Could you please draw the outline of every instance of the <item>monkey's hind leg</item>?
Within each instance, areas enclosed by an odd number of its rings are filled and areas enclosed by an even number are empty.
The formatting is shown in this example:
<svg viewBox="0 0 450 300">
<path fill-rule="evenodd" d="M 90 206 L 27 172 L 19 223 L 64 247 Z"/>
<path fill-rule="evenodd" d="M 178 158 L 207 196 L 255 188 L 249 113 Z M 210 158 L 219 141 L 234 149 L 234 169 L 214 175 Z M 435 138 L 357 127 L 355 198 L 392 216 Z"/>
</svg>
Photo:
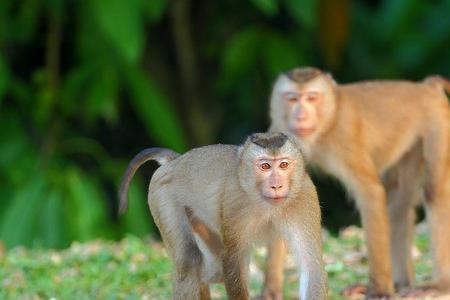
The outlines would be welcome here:
<svg viewBox="0 0 450 300">
<path fill-rule="evenodd" d="M 411 287 L 414 280 L 414 268 L 411 249 L 414 231 L 415 213 L 414 207 L 420 202 L 423 195 L 423 179 L 422 181 L 423 166 L 421 156 L 421 146 L 416 146 L 413 150 L 409 151 L 386 175 L 384 183 L 388 199 L 388 208 L 391 232 L 391 256 L 392 260 L 394 285 L 397 290 L 404 287 Z"/>
<path fill-rule="evenodd" d="M 437 197 L 432 201 L 427 201 L 426 206 L 427 218 L 431 235 L 431 248 L 433 256 L 434 267 L 433 274 L 434 281 L 439 289 L 443 290 L 450 291 L 450 198 L 449 187 L 445 187 L 446 193 L 446 197 Z"/>
<path fill-rule="evenodd" d="M 399 288 L 411 286 L 414 280 L 414 270 L 411 249 L 415 216 L 414 207 L 407 202 L 404 195 L 398 196 L 390 196 L 399 194 L 403 191 L 396 191 L 388 190 L 388 198 L 389 204 L 388 206 L 391 229 L 390 241 L 391 239 L 391 256 L 393 268 L 393 276 L 395 288 L 398 290 Z M 400 187 L 400 189 L 404 188 L 406 187 Z"/>
<path fill-rule="evenodd" d="M 150 196 L 149 192 L 149 203 L 155 222 L 159 229 L 165 246 L 174 264 L 174 269 L 172 274 L 173 290 L 173 300 L 181 299 L 192 300 L 202 299 L 207 300 L 210 295 L 206 296 L 209 291 L 201 282 L 201 277 L 202 255 L 196 243 L 187 217 L 183 208 L 179 206 L 171 199 L 158 199 L 156 195 Z"/>
<path fill-rule="evenodd" d="M 202 255 L 194 240 L 187 239 L 182 242 L 182 245 L 180 251 L 176 251 L 174 262 L 175 262 L 175 269 L 173 273 L 173 279 L 174 299 L 207 299 L 203 295 L 207 292 L 201 283 L 200 276 L 200 267 L 202 263 Z M 202 298 L 200 298 L 201 294 Z"/>
<path fill-rule="evenodd" d="M 429 134 L 424 137 L 424 153 L 425 165 L 427 173 L 425 190 L 427 215 L 431 236 L 431 246 L 434 263 L 434 279 L 436 280 L 438 287 L 445 290 L 450 289 L 450 189 L 450 161 L 449 157 L 450 145 L 450 128 L 446 125 L 450 116 L 446 113 L 440 120 L 437 114 L 435 122 L 430 124 Z"/>
<path fill-rule="evenodd" d="M 399 184 L 396 188 L 387 187 L 388 207 L 391 232 L 390 238 L 391 242 L 391 256 L 393 268 L 393 273 L 394 285 L 397 290 L 403 287 L 408 287 L 412 285 L 414 280 L 414 269 L 411 249 L 415 217 L 414 207 L 411 202 L 413 194 L 409 191 L 413 189 L 399 183 Z"/>
</svg>

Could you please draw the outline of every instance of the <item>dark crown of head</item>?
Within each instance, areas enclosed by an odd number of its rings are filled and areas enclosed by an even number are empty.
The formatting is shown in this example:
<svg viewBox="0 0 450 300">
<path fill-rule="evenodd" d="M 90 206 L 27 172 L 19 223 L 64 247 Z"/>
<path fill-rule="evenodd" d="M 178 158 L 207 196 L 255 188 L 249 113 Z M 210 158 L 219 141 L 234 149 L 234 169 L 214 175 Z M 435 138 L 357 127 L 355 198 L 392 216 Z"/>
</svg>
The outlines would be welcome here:
<svg viewBox="0 0 450 300">
<path fill-rule="evenodd" d="M 250 136 L 250 141 L 255 144 L 263 148 L 275 148 L 279 149 L 280 148 L 285 144 L 288 139 L 288 138 L 285 134 L 281 133 L 255 133 Z"/>
<path fill-rule="evenodd" d="M 320 70 L 315 68 L 310 67 L 307 67 L 303 68 L 296 68 L 289 71 L 285 73 L 286 76 L 293 81 L 294 81 L 298 83 L 302 83 L 307 82 L 323 74 L 324 73 Z"/>
</svg>

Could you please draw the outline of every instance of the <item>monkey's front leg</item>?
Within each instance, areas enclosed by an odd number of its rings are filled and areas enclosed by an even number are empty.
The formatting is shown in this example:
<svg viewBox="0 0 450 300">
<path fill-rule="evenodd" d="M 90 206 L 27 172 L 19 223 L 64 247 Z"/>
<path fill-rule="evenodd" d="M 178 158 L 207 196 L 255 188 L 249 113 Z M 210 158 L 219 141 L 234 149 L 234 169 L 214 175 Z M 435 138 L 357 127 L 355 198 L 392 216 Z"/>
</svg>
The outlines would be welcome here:
<svg viewBox="0 0 450 300">
<path fill-rule="evenodd" d="M 282 300 L 283 292 L 282 294 L 283 282 L 283 278 L 284 264 L 286 256 L 286 247 L 283 241 L 279 239 L 275 239 L 277 240 L 273 240 L 269 243 L 268 252 L 267 264 L 265 274 L 265 279 L 264 288 L 262 296 L 262 300 Z"/>
<path fill-rule="evenodd" d="M 228 299 L 237 300 L 245 300 L 249 299 L 247 280 L 248 258 L 248 249 L 243 249 L 242 244 L 236 237 L 236 233 L 230 236 L 224 234 L 223 238 L 224 244 L 223 261 L 223 274 L 225 286 L 227 293 Z"/>
<path fill-rule="evenodd" d="M 382 185 L 376 177 L 366 178 L 362 175 L 357 182 L 358 184 L 355 190 L 358 208 L 360 212 L 368 250 L 369 272 L 370 287 L 369 288 L 369 294 L 376 296 L 392 295 L 394 291 L 392 276 L 392 268 L 390 254 L 390 231 L 385 191 Z"/>
<path fill-rule="evenodd" d="M 300 276 L 299 287 L 300 300 L 323 300 L 328 299 L 327 290 L 327 276 L 324 265 L 322 254 L 320 210 L 318 205 L 312 202 L 307 212 L 300 215 L 298 219 L 290 222 L 281 223 L 281 232 L 298 266 Z M 302 209 L 295 209 L 300 212 Z"/>
</svg>

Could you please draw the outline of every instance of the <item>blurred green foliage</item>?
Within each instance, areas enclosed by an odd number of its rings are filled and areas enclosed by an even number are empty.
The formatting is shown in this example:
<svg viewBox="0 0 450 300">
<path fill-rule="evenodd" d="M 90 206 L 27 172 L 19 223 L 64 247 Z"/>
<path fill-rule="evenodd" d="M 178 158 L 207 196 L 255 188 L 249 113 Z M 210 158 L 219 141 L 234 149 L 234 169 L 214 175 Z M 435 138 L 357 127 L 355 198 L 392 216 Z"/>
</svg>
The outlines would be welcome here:
<svg viewBox="0 0 450 300">
<path fill-rule="evenodd" d="M 133 236 L 127 236 L 119 242 L 104 241 L 98 239 L 84 243 L 74 243 L 66 250 L 48 250 L 39 248 L 29 250 L 19 247 L 3 253 L 0 249 L 0 277 L 2 285 L 0 292 L 0 299 L 129 299 L 169 299 L 173 296 L 170 277 L 173 264 L 169 259 L 163 245 L 152 240 L 138 238 Z M 350 299 L 341 295 L 342 290 L 349 285 L 357 283 L 367 284 L 368 280 L 367 252 L 363 238 L 362 229 L 351 226 L 341 231 L 339 235 L 333 236 L 323 231 L 325 268 L 328 274 L 329 290 L 329 299 L 339 300 Z M 429 239 L 424 226 L 419 226 L 414 239 L 414 261 L 417 285 L 423 284 L 431 273 L 432 260 L 428 247 Z M 257 247 L 252 253 L 250 264 L 250 274 L 249 285 L 251 296 L 260 295 L 266 256 L 265 248 Z M 293 259 L 287 259 L 284 286 L 284 299 L 298 299 L 298 271 Z M 212 299 L 226 299 L 224 285 L 219 283 L 211 285 Z M 399 297 L 394 299 L 445 299 L 441 297 Z M 351 299 L 363 299 L 363 295 Z"/>
<path fill-rule="evenodd" d="M 87 240 L 95 237 L 120 238 L 126 231 L 141 236 L 155 231 L 146 204 L 145 186 L 153 170 L 145 170 L 145 176 L 138 176 L 132 186 L 130 211 L 122 218 L 117 219 L 117 185 L 128 161 L 143 147 L 161 146 L 183 151 L 191 147 L 215 142 L 238 143 L 250 132 L 265 130 L 268 126 L 267 101 L 273 79 L 282 71 L 298 65 L 313 65 L 332 71 L 339 82 L 373 78 L 399 78 L 420 79 L 433 72 L 450 76 L 450 0 L 389 0 L 377 1 L 323 0 L 179 1 L 159 0 L 79 0 L 2 0 L 0 4 L 0 238 L 9 247 L 19 245 L 53 247 L 67 247 L 72 240 Z M 350 210 L 348 204 L 335 198 L 344 198 L 343 193 L 336 194 L 335 184 L 319 183 L 326 225 L 336 226 L 349 219 L 341 213 Z"/>
</svg>

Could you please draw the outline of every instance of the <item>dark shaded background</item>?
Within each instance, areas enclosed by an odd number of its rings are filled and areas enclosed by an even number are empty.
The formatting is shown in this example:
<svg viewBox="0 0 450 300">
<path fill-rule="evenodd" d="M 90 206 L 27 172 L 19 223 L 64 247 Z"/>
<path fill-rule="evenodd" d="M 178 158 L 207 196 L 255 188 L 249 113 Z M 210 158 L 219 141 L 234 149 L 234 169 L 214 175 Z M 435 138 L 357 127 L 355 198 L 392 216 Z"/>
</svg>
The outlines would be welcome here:
<svg viewBox="0 0 450 300">
<path fill-rule="evenodd" d="M 272 83 L 280 72 L 296 66 L 312 65 L 330 71 L 339 82 L 378 78 L 398 78 L 418 80 L 435 73 L 450 77 L 450 1 L 408 0 L 361 1 L 337 0 L 254 0 L 247 1 L 91 0 L 2 0 L 0 7 L 0 239 L 9 247 L 22 244 L 27 246 L 64 247 L 74 240 L 86 240 L 99 237 L 119 239 L 127 232 L 140 236 L 156 232 L 146 205 L 146 185 L 156 165 L 144 168 L 135 179 L 131 192 L 131 207 L 124 217 L 117 219 L 117 185 L 128 161 L 141 149 L 153 146 L 162 146 L 184 151 L 192 147 L 213 143 L 240 143 L 248 133 L 268 129 L 268 98 Z M 332 230 L 357 221 L 357 215 L 342 191 L 332 179 L 317 180 L 324 213 L 324 222 Z"/>
</svg>

